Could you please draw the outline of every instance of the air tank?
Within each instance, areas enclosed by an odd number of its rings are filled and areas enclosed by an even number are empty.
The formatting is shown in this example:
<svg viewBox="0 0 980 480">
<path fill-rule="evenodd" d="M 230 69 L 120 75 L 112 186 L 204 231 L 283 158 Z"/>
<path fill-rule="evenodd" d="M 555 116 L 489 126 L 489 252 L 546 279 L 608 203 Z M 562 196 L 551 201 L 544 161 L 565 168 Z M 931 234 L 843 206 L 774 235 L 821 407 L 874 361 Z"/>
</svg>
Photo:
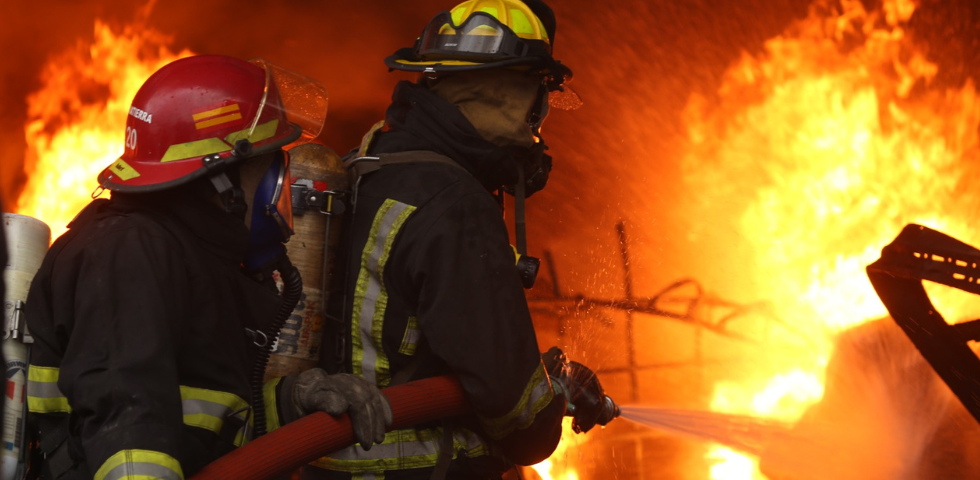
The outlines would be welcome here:
<svg viewBox="0 0 980 480">
<path fill-rule="evenodd" d="M 9 213 L 2 213 L 3 226 L 8 252 L 8 260 L 3 273 L 3 280 L 6 286 L 4 302 L 4 333 L 2 349 L 6 364 L 6 396 L 3 409 L 3 447 L 0 459 L 0 475 L 5 479 L 17 478 L 21 452 L 24 418 L 26 413 L 25 398 L 30 338 L 22 312 L 32 280 L 40 265 L 50 243 L 50 228 L 43 222 L 32 217 Z"/>
</svg>

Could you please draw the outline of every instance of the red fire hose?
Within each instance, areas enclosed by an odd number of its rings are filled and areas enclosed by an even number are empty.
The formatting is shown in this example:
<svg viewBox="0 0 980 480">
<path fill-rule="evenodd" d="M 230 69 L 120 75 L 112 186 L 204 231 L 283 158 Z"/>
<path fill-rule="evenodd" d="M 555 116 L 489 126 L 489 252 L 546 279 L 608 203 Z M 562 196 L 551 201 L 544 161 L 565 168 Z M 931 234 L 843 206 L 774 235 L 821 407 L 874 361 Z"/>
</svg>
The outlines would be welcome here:
<svg viewBox="0 0 980 480">
<path fill-rule="evenodd" d="M 275 430 L 220 458 L 208 465 L 189 480 L 265 480 L 294 470 L 326 454 L 355 443 L 351 421 L 348 415 L 334 417 L 318 411 Z M 468 413 L 470 409 L 458 380 L 453 376 L 442 376 L 411 382 L 382 390 L 392 407 L 393 421 L 390 430 L 405 428 L 421 423 Z"/>
</svg>

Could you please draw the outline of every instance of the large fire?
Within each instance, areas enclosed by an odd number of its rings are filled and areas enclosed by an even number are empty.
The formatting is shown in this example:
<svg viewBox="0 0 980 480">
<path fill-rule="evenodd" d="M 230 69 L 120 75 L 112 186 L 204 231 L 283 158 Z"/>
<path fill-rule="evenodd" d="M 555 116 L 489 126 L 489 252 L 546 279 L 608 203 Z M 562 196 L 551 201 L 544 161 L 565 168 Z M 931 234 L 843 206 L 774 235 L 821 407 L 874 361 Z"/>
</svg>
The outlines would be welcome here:
<svg viewBox="0 0 980 480">
<path fill-rule="evenodd" d="M 685 114 L 689 149 L 682 165 L 688 190 L 699 192 L 697 204 L 690 207 L 692 217 L 711 219 L 692 228 L 691 237 L 712 236 L 712 229 L 727 228 L 734 241 L 747 243 L 750 257 L 730 258 L 741 298 L 769 300 L 776 316 L 793 324 L 795 333 L 771 337 L 772 347 L 763 362 L 731 380 L 716 384 L 711 408 L 715 411 L 763 416 L 792 422 L 823 395 L 823 374 L 830 356 L 833 333 L 886 314 L 863 272 L 906 223 L 919 222 L 976 245 L 978 238 L 967 215 L 980 208 L 980 193 L 964 187 L 980 170 L 977 128 L 980 124 L 980 100 L 972 83 L 948 92 L 929 89 L 938 70 L 906 34 L 905 27 L 918 6 L 913 0 L 884 0 L 881 12 L 868 12 L 859 0 L 840 0 L 838 8 L 823 0 L 815 0 L 808 17 L 766 43 L 763 55 L 746 55 L 728 70 L 716 98 L 692 97 Z M 51 60 L 43 72 L 43 88 L 30 96 L 26 164 L 29 180 L 16 211 L 46 221 L 55 237 L 88 201 L 97 173 L 122 152 L 127 108 L 138 87 L 157 68 L 190 52 L 171 53 L 167 38 L 149 29 L 130 27 L 118 33 L 97 22 L 94 41 Z M 755 459 L 719 446 L 706 453 L 707 470 L 700 475 L 715 480 L 765 480 Z M 573 434 L 566 424 L 563 443 L 551 459 L 533 468 L 543 480 L 579 480 L 568 454 L 587 438 Z"/>
<path fill-rule="evenodd" d="M 61 54 L 47 63 L 42 74 L 43 87 L 28 97 L 28 121 L 25 131 L 28 146 L 25 163 L 29 180 L 16 207 L 16 212 L 43 220 L 52 228 L 52 239 L 63 233 L 71 220 L 90 200 L 89 196 L 96 186 L 95 179 L 99 171 L 107 166 L 122 153 L 126 118 L 133 97 L 146 78 L 160 67 L 180 57 L 190 55 L 188 50 L 175 54 L 168 49 L 169 38 L 151 29 L 136 25 L 127 27 L 120 33 L 115 33 L 104 23 L 96 21 L 93 42 L 80 42 L 76 48 Z"/>
<path fill-rule="evenodd" d="M 736 239 L 749 243 L 752 257 L 737 259 L 745 266 L 743 296 L 770 300 L 777 316 L 790 322 L 810 343 L 786 350 L 738 381 L 716 384 L 713 410 L 757 415 L 793 421 L 822 396 L 823 373 L 830 352 L 831 335 L 853 325 L 886 315 L 863 270 L 907 223 L 921 223 L 968 241 L 977 237 L 969 215 L 980 203 L 977 192 L 963 187 L 977 172 L 980 103 L 972 83 L 950 92 L 929 90 L 938 67 L 925 58 L 903 29 L 918 5 L 911 0 L 885 0 L 881 12 L 867 12 L 859 0 L 840 0 L 840 11 L 829 2 L 815 1 L 807 18 L 766 43 L 764 55 L 746 56 L 728 70 L 717 99 L 692 98 L 685 113 L 691 147 L 683 165 L 688 186 L 700 193 L 699 212 L 717 216 L 723 207 Z M 712 480 L 764 479 L 753 460 L 719 446 L 709 452 Z"/>
</svg>

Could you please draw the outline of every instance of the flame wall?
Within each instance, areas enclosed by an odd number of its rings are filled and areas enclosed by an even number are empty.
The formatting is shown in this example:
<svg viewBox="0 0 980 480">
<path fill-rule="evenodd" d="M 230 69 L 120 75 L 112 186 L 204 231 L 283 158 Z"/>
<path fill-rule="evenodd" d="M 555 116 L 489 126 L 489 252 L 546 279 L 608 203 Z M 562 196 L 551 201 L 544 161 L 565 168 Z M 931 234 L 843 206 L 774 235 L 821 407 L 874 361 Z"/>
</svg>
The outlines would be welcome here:
<svg viewBox="0 0 980 480">
<path fill-rule="evenodd" d="M 758 255 L 733 218 L 698 206 L 705 193 L 724 180 L 691 182 L 689 123 L 693 115 L 710 122 L 725 98 L 720 89 L 730 78 L 729 68 L 763 52 L 766 41 L 784 33 L 788 25 L 807 16 L 809 0 L 626 0 L 609 4 L 580 1 L 552 1 L 560 22 L 556 55 L 576 71 L 574 86 L 587 103 L 577 112 L 554 112 L 543 130 L 557 164 L 548 188 L 529 201 L 530 254 L 540 254 L 546 247 L 555 253 L 564 290 L 596 296 L 617 297 L 624 293 L 615 223 L 626 220 L 634 262 L 634 292 L 652 292 L 678 277 L 693 276 L 724 297 L 747 302 L 761 297 L 756 266 L 745 260 Z M 388 73 L 380 60 L 399 47 L 408 46 L 435 11 L 453 6 L 446 1 L 388 2 L 373 1 L 291 2 L 251 7 L 249 2 L 177 0 L 142 9 L 129 3 L 84 0 L 40 8 L 37 3 L 5 2 L 0 8 L 0 41 L 7 58 L 0 66 L 0 192 L 3 203 L 11 206 L 25 185 L 25 99 L 40 88 L 42 66 L 68 48 L 85 54 L 97 18 L 117 31 L 143 17 L 142 26 L 171 36 L 169 50 L 264 57 L 322 80 L 330 91 L 330 109 L 324 141 L 339 152 L 355 146 L 364 130 L 382 116 L 393 83 L 404 76 Z M 960 89 L 980 63 L 980 5 L 971 0 L 923 0 L 906 27 L 926 58 L 937 66 L 930 89 Z M 708 479 L 701 444 L 645 435 L 638 445 L 623 438 L 648 433 L 617 424 L 603 439 L 605 447 L 571 454 L 586 479 L 612 469 L 624 477 Z M 621 368 L 626 362 L 625 317 L 589 310 L 557 336 L 551 324 L 542 327 L 542 342 L 561 343 L 573 357 L 599 369 Z M 703 369 L 653 371 L 641 379 L 639 392 L 633 392 L 623 373 L 602 378 L 614 397 L 701 408 L 710 404 L 716 378 L 705 378 Z M 645 324 L 636 328 L 640 361 L 669 363 L 685 356 L 674 345 L 700 334 L 687 326 Z M 89 103 L 105 101 L 103 89 L 93 88 L 83 100 Z M 716 360 L 730 354 L 720 342 L 708 343 Z M 743 367 L 730 365 L 709 375 L 719 377 Z M 867 0 L 865 9 L 880 10 L 881 4 Z M 706 108 L 693 107 L 690 98 L 701 98 Z M 747 294 L 744 282 L 757 282 Z M 720 160 L 705 154 L 704 162 Z M 956 188 L 972 189 L 969 181 Z M 740 186 L 751 192 L 752 182 Z"/>
</svg>

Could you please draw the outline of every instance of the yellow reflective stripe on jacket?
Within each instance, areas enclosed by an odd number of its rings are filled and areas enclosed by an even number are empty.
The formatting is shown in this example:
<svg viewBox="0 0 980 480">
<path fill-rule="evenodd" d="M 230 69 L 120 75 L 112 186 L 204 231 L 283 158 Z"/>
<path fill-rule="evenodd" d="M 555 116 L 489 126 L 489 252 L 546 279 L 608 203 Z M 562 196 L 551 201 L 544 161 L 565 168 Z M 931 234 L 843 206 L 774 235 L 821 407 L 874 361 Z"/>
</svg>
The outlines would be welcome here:
<svg viewBox="0 0 980 480">
<path fill-rule="evenodd" d="M 219 435 L 227 418 L 233 416 L 246 423 L 237 433 L 234 442 L 238 446 L 243 445 L 247 440 L 250 433 L 249 424 L 252 420 L 250 406 L 247 402 L 236 395 L 231 393 L 191 387 L 181 385 L 180 390 L 181 394 L 184 424 L 209 430 Z"/>
<path fill-rule="evenodd" d="M 497 418 L 489 418 L 478 415 L 479 420 L 489 435 L 495 439 L 499 439 L 509 434 L 516 429 L 526 428 L 533 422 L 535 415 L 551 402 L 555 394 L 543 366 L 539 363 L 526 386 L 519 401 L 509 413 Z"/>
<path fill-rule="evenodd" d="M 415 354 L 418 344 L 421 339 L 422 335 L 421 331 L 418 326 L 417 317 L 409 315 L 406 328 L 399 351 L 399 353 L 410 356 Z"/>
<path fill-rule="evenodd" d="M 382 326 L 388 297 L 383 281 L 384 268 L 398 232 L 404 223 L 416 208 L 387 198 L 375 216 L 361 258 L 361 265 L 356 284 L 352 316 L 352 361 L 353 373 L 380 387 L 386 386 L 390 381 L 390 366 L 382 347 Z"/>
<path fill-rule="evenodd" d="M 391 431 L 387 433 L 383 442 L 372 446 L 371 450 L 365 450 L 358 445 L 354 445 L 330 454 L 313 462 L 315 466 L 329 470 L 353 473 L 380 472 L 387 470 L 397 470 L 432 467 L 436 464 L 443 432 L 442 428 L 420 430 L 408 429 Z M 488 454 L 489 450 L 478 435 L 466 429 L 455 428 L 453 432 L 453 449 L 452 458 L 456 458 L 462 451 L 470 458 Z"/>
<path fill-rule="evenodd" d="M 249 439 L 252 418 L 249 404 L 238 396 L 230 393 L 184 386 L 180 386 L 183 416 L 183 423 L 189 426 L 199 427 L 220 434 L 228 416 L 235 416 L 245 425 L 236 433 L 235 444 L 240 447 Z M 31 365 L 28 370 L 27 398 L 29 411 L 42 414 L 67 413 L 71 411 L 68 400 L 61 392 L 57 385 L 61 370 L 56 367 L 46 367 Z"/>
<path fill-rule="evenodd" d="M 67 413 L 72 410 L 67 399 L 60 390 L 57 384 L 60 374 L 60 369 L 55 367 L 46 367 L 30 365 L 28 369 L 27 400 L 29 411 L 42 414 L 57 413 Z"/>
<path fill-rule="evenodd" d="M 270 432 L 280 427 L 281 423 L 278 413 L 278 406 L 276 390 L 283 378 L 279 377 L 266 382 L 263 387 L 263 398 L 266 415 L 266 431 Z"/>
<path fill-rule="evenodd" d="M 146 450 L 123 450 L 116 453 L 103 463 L 94 476 L 94 480 L 183 480 L 183 475 L 180 463 L 172 457 L 164 453 Z"/>
</svg>

